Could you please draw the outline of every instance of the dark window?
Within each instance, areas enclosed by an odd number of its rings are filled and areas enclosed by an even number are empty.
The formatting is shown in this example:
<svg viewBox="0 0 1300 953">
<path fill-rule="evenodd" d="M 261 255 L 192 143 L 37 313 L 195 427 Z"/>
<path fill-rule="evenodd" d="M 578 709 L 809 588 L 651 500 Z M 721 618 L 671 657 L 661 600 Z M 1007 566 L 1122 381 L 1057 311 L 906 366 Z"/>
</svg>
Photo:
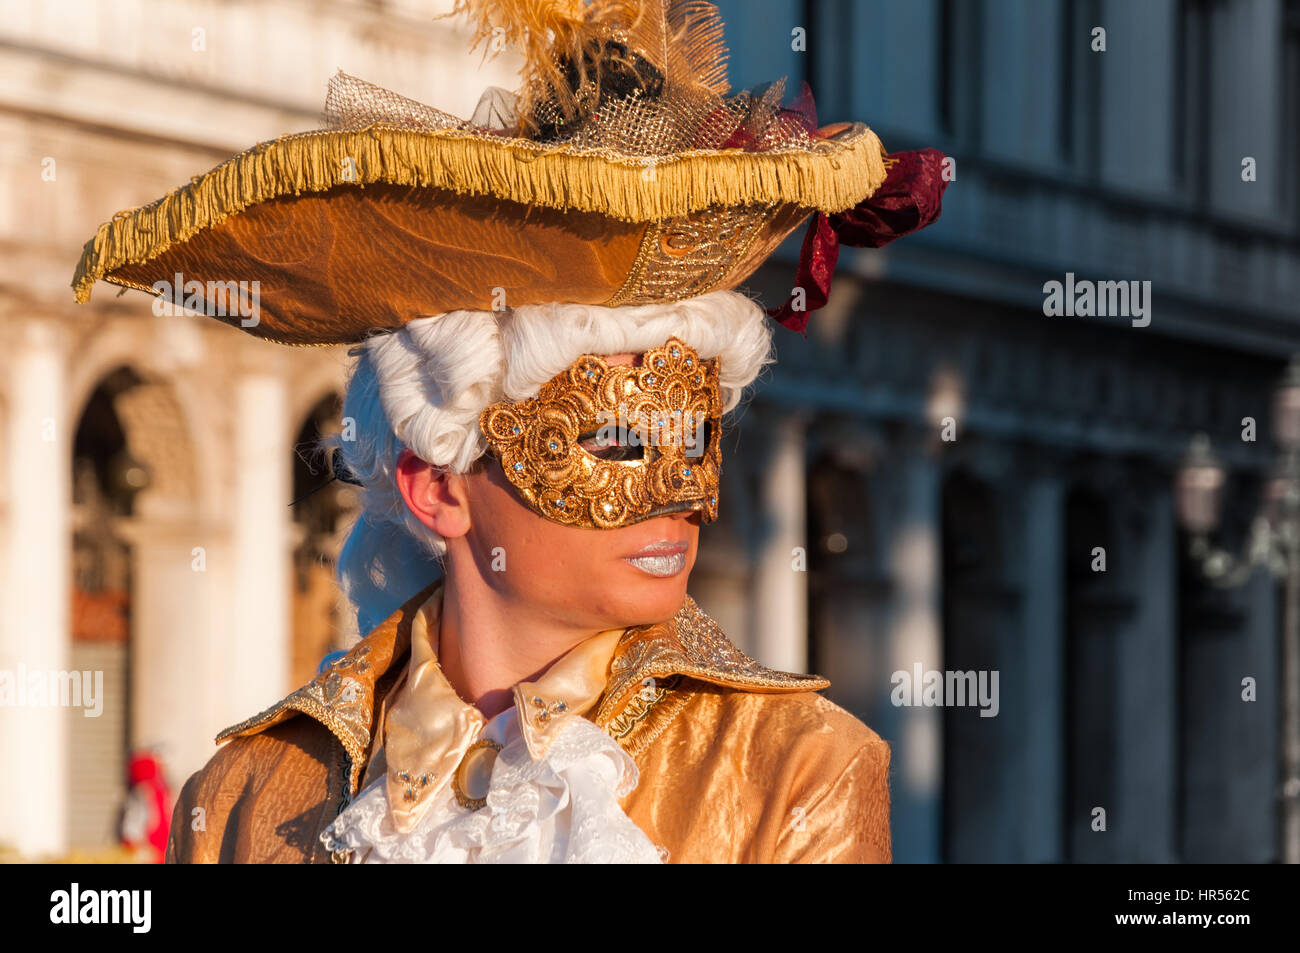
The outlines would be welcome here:
<svg viewBox="0 0 1300 953">
<path fill-rule="evenodd" d="M 807 60 L 805 75 L 815 94 L 819 121 L 826 122 L 829 118 L 853 115 L 858 111 L 853 108 L 854 92 L 848 78 L 853 75 L 852 58 L 861 54 L 854 47 L 852 0 L 804 0 L 803 22 L 806 26 Z M 797 92 L 798 85 L 792 76 L 788 93 Z"/>
<path fill-rule="evenodd" d="M 999 498 L 991 485 L 959 469 L 946 477 L 941 492 L 943 671 L 948 672 L 1002 672 L 1004 694 L 1017 683 L 1016 660 L 1001 654 L 1006 632 L 1013 631 L 1020 608 L 1018 591 L 1004 581 L 1006 558 L 1002 538 Z M 942 841 L 943 860 L 950 863 L 1006 863 L 1014 859 L 1012 832 L 1006 829 L 1013 816 L 999 807 L 1004 802 L 999 787 L 1012 764 L 1007 719 L 981 717 L 979 706 L 968 705 L 942 708 L 943 736 Z"/>
<path fill-rule="evenodd" d="M 1174 112 L 1176 127 L 1173 139 L 1175 175 L 1183 191 L 1199 204 L 1208 201 L 1208 164 L 1210 133 L 1213 126 L 1211 93 L 1214 70 L 1214 51 L 1212 15 L 1216 0 L 1179 0 L 1175 57 L 1177 103 Z"/>
<path fill-rule="evenodd" d="M 1281 180 L 1284 193 L 1281 197 L 1295 227 L 1300 230 L 1300 0 L 1287 0 L 1283 15 L 1282 104 L 1283 114 L 1281 118 L 1282 143 Z"/>
<path fill-rule="evenodd" d="M 1100 167 L 1101 110 L 1101 54 L 1092 50 L 1094 28 L 1104 26 L 1098 0 L 1065 0 L 1060 23 L 1060 47 L 1061 55 L 1058 94 L 1057 132 L 1060 154 L 1067 164 L 1090 176 L 1098 176 Z"/>
<path fill-rule="evenodd" d="M 1117 753 L 1121 728 L 1116 690 L 1120 679 L 1120 660 L 1116 632 L 1135 610 L 1131 598 L 1117 590 L 1115 572 L 1093 572 L 1094 550 L 1101 546 L 1111 559 L 1119 552 L 1110 505 L 1103 495 L 1075 488 L 1066 499 L 1066 645 L 1066 714 L 1063 855 L 1067 862 L 1113 862 L 1122 858 L 1123 849 L 1097 837 L 1092 828 L 1094 809 L 1115 804 L 1118 779 Z"/>
<path fill-rule="evenodd" d="M 938 48 L 937 114 L 940 128 L 944 135 L 970 146 L 977 145 L 981 126 L 980 108 L 982 100 L 982 53 L 983 0 L 940 0 L 937 42 Z"/>
</svg>

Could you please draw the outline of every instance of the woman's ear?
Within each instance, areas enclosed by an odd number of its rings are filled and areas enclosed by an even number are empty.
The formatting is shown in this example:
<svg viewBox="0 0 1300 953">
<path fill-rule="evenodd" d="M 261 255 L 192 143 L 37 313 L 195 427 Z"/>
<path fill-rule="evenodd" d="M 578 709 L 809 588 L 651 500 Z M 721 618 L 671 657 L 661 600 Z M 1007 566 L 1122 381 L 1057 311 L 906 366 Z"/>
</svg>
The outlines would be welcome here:
<svg viewBox="0 0 1300 953">
<path fill-rule="evenodd" d="M 458 474 L 447 472 L 425 461 L 408 449 L 400 454 L 397 463 L 395 479 L 405 504 L 421 523 L 445 539 L 455 538 L 465 535 L 471 527 L 469 505 L 464 479 Z"/>
</svg>

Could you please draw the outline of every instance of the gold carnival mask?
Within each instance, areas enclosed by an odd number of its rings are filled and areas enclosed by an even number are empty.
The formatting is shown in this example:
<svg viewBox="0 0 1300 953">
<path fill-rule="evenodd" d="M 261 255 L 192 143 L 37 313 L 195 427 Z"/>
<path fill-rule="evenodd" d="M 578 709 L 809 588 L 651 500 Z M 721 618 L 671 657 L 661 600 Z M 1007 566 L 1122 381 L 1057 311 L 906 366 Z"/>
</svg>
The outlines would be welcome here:
<svg viewBox="0 0 1300 953">
<path fill-rule="evenodd" d="M 484 409 L 479 424 L 506 475 L 526 504 L 543 517 L 564 524 L 600 529 L 620 527 L 677 511 L 700 511 L 706 523 L 716 519 L 720 468 L 720 426 L 719 359 L 702 361 L 695 350 L 674 337 L 661 347 L 646 351 L 641 366 L 609 365 L 597 355 L 585 355 L 541 387 L 537 396 L 520 402 L 499 401 Z"/>
</svg>

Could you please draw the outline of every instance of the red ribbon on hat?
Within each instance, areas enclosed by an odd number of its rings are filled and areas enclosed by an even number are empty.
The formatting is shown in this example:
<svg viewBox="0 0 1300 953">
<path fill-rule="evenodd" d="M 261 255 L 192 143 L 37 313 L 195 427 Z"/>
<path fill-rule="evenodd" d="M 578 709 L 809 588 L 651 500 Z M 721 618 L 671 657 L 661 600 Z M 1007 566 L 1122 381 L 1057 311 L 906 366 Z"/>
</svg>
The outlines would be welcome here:
<svg viewBox="0 0 1300 953">
<path fill-rule="evenodd" d="M 844 212 L 827 215 L 819 212 L 814 217 L 804 238 L 794 294 L 779 308 L 768 309 L 767 313 L 785 327 L 804 334 L 810 313 L 826 305 L 841 245 L 878 248 L 933 223 L 940 216 L 942 196 L 947 184 L 943 171 L 944 154 L 937 150 L 928 149 L 892 154 L 886 157 L 887 177 L 874 194 L 855 207 Z M 804 292 L 803 309 L 794 309 L 798 289 Z"/>
</svg>

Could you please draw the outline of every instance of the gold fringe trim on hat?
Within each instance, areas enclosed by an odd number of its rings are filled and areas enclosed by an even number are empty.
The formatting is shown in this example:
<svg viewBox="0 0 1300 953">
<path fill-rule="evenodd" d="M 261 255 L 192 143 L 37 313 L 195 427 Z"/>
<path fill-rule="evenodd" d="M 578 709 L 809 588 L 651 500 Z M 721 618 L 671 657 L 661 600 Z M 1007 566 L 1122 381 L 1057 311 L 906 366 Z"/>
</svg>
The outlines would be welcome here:
<svg viewBox="0 0 1300 953">
<path fill-rule="evenodd" d="M 113 216 L 86 245 L 72 283 L 78 303 L 87 301 L 94 282 L 118 268 L 147 261 L 246 208 L 286 195 L 325 191 L 340 185 L 392 184 L 488 195 L 523 204 L 602 214 L 625 221 L 652 222 L 689 214 L 711 206 L 753 204 L 792 205 L 834 214 L 856 205 L 877 190 L 886 174 L 879 137 L 861 123 L 834 140 L 819 140 L 812 149 L 791 149 L 760 153 L 737 150 L 699 150 L 652 158 L 627 156 L 610 151 L 551 146 L 522 139 L 507 139 L 455 130 L 416 131 L 380 123 L 362 129 L 299 133 L 265 142 L 225 162 L 151 204 Z"/>
</svg>

